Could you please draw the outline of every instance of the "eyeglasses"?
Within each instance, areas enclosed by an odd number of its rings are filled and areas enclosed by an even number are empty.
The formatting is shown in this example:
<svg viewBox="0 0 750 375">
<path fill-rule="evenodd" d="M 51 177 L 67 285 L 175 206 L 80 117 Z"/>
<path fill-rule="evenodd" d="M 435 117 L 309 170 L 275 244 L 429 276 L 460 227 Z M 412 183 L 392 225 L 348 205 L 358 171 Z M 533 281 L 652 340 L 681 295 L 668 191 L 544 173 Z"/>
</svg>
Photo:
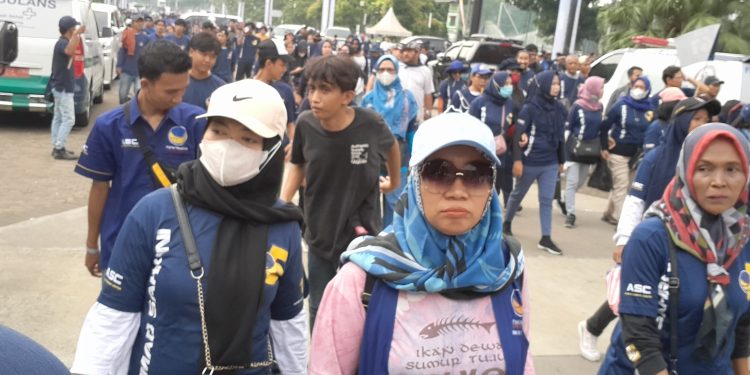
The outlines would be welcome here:
<svg viewBox="0 0 750 375">
<path fill-rule="evenodd" d="M 460 177 L 465 188 L 469 195 L 474 196 L 482 196 L 487 194 L 492 188 L 495 177 L 495 169 L 493 165 L 488 162 L 482 162 L 478 161 L 469 163 L 462 169 L 456 168 L 451 162 L 441 159 L 436 159 L 425 162 L 420 169 L 420 173 L 422 184 L 429 193 L 442 194 L 450 190 L 456 179 Z"/>
</svg>

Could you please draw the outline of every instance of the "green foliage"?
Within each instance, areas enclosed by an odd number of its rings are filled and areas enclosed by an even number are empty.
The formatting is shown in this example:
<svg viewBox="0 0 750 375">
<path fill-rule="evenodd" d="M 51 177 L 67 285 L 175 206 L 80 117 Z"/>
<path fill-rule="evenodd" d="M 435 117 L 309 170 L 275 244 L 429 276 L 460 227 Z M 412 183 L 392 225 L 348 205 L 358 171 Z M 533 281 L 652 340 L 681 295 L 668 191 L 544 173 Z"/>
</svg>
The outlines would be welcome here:
<svg viewBox="0 0 750 375">
<path fill-rule="evenodd" d="M 664 38 L 671 38 L 711 24 L 721 23 L 722 27 L 719 38 L 718 51 L 749 54 L 750 48 L 750 2 L 739 0 L 618 0 L 612 4 L 602 7 L 598 16 L 598 23 L 603 35 L 600 41 L 600 46 L 603 51 L 632 46 L 631 36 L 642 35 Z"/>
</svg>

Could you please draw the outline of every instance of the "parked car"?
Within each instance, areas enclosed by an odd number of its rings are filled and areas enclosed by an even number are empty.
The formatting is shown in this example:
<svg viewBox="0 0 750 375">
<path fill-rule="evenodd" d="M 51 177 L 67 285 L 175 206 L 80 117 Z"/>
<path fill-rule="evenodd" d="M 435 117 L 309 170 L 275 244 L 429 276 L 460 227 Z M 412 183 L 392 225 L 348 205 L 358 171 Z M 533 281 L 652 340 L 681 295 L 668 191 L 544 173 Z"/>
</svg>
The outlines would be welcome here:
<svg viewBox="0 0 750 375">
<path fill-rule="evenodd" d="M 608 103 L 610 97 L 615 90 L 628 82 L 627 71 L 632 66 L 642 67 L 644 75 L 648 77 L 652 86 L 652 93 L 658 92 L 664 88 L 662 77 L 663 70 L 670 65 L 681 66 L 676 49 L 672 48 L 626 48 L 612 51 L 601 56 L 592 63 L 590 75 L 602 77 L 605 81 L 602 103 Z M 725 81 L 718 98 L 722 102 L 732 99 L 736 99 L 746 102 L 750 102 L 750 64 L 746 61 L 748 56 L 725 53 L 714 53 L 714 60 L 701 62 L 682 67 L 683 73 L 686 77 L 702 80 L 709 75 L 714 75 Z M 684 86 L 691 86 L 686 80 Z"/>
<path fill-rule="evenodd" d="M 228 25 L 230 20 L 233 20 L 238 22 L 242 21 L 240 17 L 232 15 L 223 14 L 219 13 L 197 12 L 190 12 L 182 14 L 182 17 L 188 25 L 188 31 L 195 25 L 200 26 L 206 21 L 211 21 L 215 25 L 219 27 Z"/>
<path fill-rule="evenodd" d="M 297 32 L 305 26 L 301 24 L 281 24 L 273 27 L 273 37 L 276 39 L 283 40 L 285 34 L 289 32 L 296 35 Z"/>
<path fill-rule="evenodd" d="M 98 3 L 92 3 L 91 7 L 94 12 L 98 27 L 100 36 L 99 40 L 102 46 L 103 56 L 103 62 L 105 71 L 103 84 L 105 89 L 109 89 L 117 76 L 116 68 L 117 64 L 117 56 L 121 43 L 121 34 L 125 27 L 123 20 L 117 7 L 113 5 Z"/>
<path fill-rule="evenodd" d="M 412 36 L 402 39 L 400 42 L 404 44 L 407 44 L 414 41 L 418 41 L 424 46 L 431 50 L 436 54 L 445 51 L 451 44 L 447 39 L 431 36 Z"/>
<path fill-rule="evenodd" d="M 344 42 L 348 36 L 352 34 L 351 30 L 347 27 L 342 27 L 334 26 L 328 28 L 325 32 L 321 34 L 325 39 L 329 39 L 334 40 L 339 44 L 340 42 Z"/>
<path fill-rule="evenodd" d="M 5 74 L 0 77 L 0 111 L 51 112 L 53 104 L 45 99 L 46 86 L 50 78 L 54 46 L 60 36 L 57 26 L 60 18 L 66 15 L 71 15 L 82 24 L 86 26 L 86 32 L 82 35 L 83 41 L 80 48 L 72 59 L 72 64 L 80 64 L 76 69 L 82 68 L 82 74 L 75 79 L 75 126 L 87 126 L 94 102 L 99 103 L 103 100 L 104 80 L 104 68 L 102 50 L 99 40 L 97 23 L 89 2 L 85 0 L 73 0 L 71 1 L 58 1 L 56 7 L 40 6 L 29 7 L 26 3 L 5 4 L 3 9 L 19 28 L 19 52 L 16 61 L 7 68 Z"/>
<path fill-rule="evenodd" d="M 488 65 L 492 69 L 497 69 L 500 63 L 507 58 L 515 56 L 517 52 L 523 48 L 521 44 L 516 41 L 487 38 L 485 39 L 473 39 L 458 41 L 450 46 L 444 53 L 438 54 L 437 60 L 429 61 L 428 66 L 432 67 L 435 87 L 438 87 L 440 82 L 445 78 L 444 72 L 451 62 L 457 59 L 465 62 L 468 64 L 475 64 L 480 63 Z"/>
</svg>

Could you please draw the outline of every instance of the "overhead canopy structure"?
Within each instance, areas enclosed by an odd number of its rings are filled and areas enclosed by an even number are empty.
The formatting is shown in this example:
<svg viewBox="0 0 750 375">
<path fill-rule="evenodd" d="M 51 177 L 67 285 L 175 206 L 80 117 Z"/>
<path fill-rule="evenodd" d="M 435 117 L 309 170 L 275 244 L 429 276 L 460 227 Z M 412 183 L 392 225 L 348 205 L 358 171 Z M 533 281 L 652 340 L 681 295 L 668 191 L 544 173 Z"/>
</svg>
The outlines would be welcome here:
<svg viewBox="0 0 750 375">
<path fill-rule="evenodd" d="M 380 21 L 374 26 L 366 28 L 366 32 L 370 34 L 399 37 L 407 37 L 412 35 L 412 32 L 404 28 L 400 23 L 396 17 L 392 7 L 391 7 Z"/>
</svg>

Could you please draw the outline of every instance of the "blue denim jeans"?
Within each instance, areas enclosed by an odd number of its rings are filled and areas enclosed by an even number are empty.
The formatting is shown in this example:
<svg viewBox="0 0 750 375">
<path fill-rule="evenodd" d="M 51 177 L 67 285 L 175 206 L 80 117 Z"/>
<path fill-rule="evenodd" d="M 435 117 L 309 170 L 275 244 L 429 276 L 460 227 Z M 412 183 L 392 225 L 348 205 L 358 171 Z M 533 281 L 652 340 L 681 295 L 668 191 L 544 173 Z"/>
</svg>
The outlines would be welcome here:
<svg viewBox="0 0 750 375">
<path fill-rule="evenodd" d="M 393 220 L 394 208 L 396 203 L 400 197 L 407 182 L 408 174 L 408 168 L 402 168 L 400 175 L 400 185 L 395 190 L 390 193 L 384 195 L 383 204 L 383 228 L 387 228 L 391 224 Z"/>
<path fill-rule="evenodd" d="M 140 85 L 139 76 L 134 76 L 123 72 L 120 74 L 119 91 L 119 103 L 122 104 L 128 100 L 130 92 L 131 86 L 133 87 L 134 98 L 136 92 L 140 89 Z"/>
<path fill-rule="evenodd" d="M 520 204 L 534 181 L 538 181 L 539 212 L 542 236 L 549 236 L 551 233 L 551 219 L 552 201 L 554 197 L 556 184 L 558 176 L 558 164 L 553 164 L 546 166 L 532 166 L 524 165 L 522 176 L 518 179 L 509 199 L 506 209 L 506 215 L 504 221 L 511 222 Z"/>
<path fill-rule="evenodd" d="M 317 256 L 312 251 L 308 251 L 308 269 L 309 291 L 309 295 L 310 329 L 312 330 L 320 303 L 325 290 L 328 283 L 333 279 L 337 272 L 338 268 L 338 261 L 330 261 Z"/>
<path fill-rule="evenodd" d="M 51 89 L 54 97 L 54 109 L 51 127 L 51 137 L 53 148 L 57 149 L 61 149 L 65 147 L 68 136 L 75 122 L 74 92 L 64 92 Z"/>
<path fill-rule="evenodd" d="M 577 190 L 581 188 L 586 181 L 588 176 L 589 169 L 591 165 L 574 162 L 571 162 L 566 172 L 565 204 L 567 213 L 575 215 L 575 197 Z"/>
</svg>

